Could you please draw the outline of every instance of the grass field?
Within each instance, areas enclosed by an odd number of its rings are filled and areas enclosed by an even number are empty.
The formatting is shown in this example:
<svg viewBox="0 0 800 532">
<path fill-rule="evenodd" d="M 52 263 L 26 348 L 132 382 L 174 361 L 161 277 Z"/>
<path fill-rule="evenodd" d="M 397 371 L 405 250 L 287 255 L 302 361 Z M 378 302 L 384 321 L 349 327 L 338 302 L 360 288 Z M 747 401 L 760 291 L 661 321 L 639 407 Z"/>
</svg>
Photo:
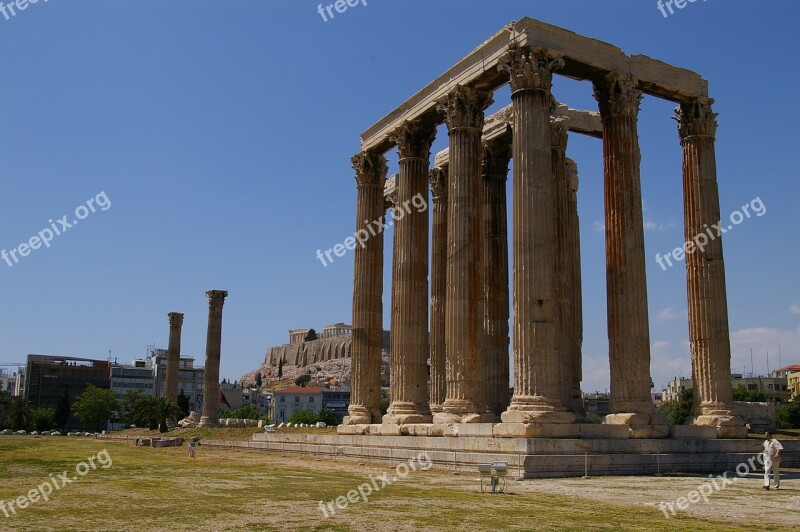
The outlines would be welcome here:
<svg viewBox="0 0 800 532">
<path fill-rule="evenodd" d="M 476 477 L 470 473 L 456 476 L 443 469 L 418 470 L 356 502 L 325 519 L 318 502 L 335 500 L 372 478 L 397 472 L 382 464 L 359 464 L 349 461 L 318 461 L 264 452 L 199 447 L 196 459 L 188 459 L 186 447 L 156 449 L 92 438 L 5 436 L 0 438 L 0 499 L 7 503 L 64 472 L 78 479 L 54 492 L 47 502 L 41 500 L 7 517 L 0 511 L 0 530 L 36 531 L 43 530 L 539 530 L 780 530 L 796 520 L 800 492 L 787 482 L 781 491 L 761 492 L 757 484 L 736 485 L 721 493 L 715 505 L 704 510 L 701 503 L 667 520 L 655 504 L 661 500 L 672 500 L 698 485 L 700 478 L 625 478 L 567 479 L 508 483 L 511 494 L 480 494 Z M 112 465 L 106 470 L 95 460 L 97 467 L 78 477 L 76 467 L 105 449 Z M 741 513 L 741 505 L 753 506 L 755 519 Z M 770 503 L 777 509 L 764 512 Z M 785 510 L 785 519 L 777 515 Z"/>
</svg>

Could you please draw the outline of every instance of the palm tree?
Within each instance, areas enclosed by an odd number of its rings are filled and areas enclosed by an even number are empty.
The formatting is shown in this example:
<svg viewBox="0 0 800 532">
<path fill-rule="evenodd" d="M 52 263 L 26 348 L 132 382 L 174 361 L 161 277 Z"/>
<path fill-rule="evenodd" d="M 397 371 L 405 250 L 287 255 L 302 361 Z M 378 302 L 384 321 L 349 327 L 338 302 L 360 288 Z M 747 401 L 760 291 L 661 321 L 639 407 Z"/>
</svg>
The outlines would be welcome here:
<svg viewBox="0 0 800 532">
<path fill-rule="evenodd" d="M 5 423 L 7 427 L 17 430 L 24 429 L 30 425 L 33 419 L 33 411 L 28 401 L 24 397 L 18 396 L 20 397 L 14 397 L 8 405 L 6 414 Z"/>
<path fill-rule="evenodd" d="M 137 400 L 130 416 L 137 426 L 146 426 L 152 430 L 158 428 L 160 432 L 167 432 L 167 419 L 176 420 L 182 413 L 180 408 L 163 397 L 142 397 Z"/>
</svg>

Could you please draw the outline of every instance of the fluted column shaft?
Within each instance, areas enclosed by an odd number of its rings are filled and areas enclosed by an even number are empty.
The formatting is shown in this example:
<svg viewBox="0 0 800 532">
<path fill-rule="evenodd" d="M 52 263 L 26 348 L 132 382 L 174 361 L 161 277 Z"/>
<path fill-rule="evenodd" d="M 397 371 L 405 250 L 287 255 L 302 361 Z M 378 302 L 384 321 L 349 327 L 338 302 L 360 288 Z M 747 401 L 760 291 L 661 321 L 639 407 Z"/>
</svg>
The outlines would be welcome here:
<svg viewBox="0 0 800 532">
<path fill-rule="evenodd" d="M 222 312 L 225 299 L 228 295 L 228 291 L 212 290 L 205 293 L 209 300 L 209 312 L 207 333 L 206 356 L 204 374 L 204 393 L 201 418 L 199 427 L 218 425 L 219 387 L 219 374 L 221 347 L 222 321 Z"/>
<path fill-rule="evenodd" d="M 552 144 L 552 170 L 554 181 L 556 239 L 556 288 L 558 324 L 557 344 L 561 382 L 562 402 L 569 410 L 573 411 L 573 384 L 575 377 L 573 336 L 574 332 L 572 303 L 573 299 L 572 293 L 574 281 L 572 259 L 573 246 L 572 241 L 573 235 L 570 229 L 570 193 L 566 170 L 566 151 L 568 139 L 566 120 L 554 118 L 551 122 Z"/>
<path fill-rule="evenodd" d="M 428 399 L 427 379 L 428 337 L 428 211 L 417 206 L 424 203 L 427 207 L 430 150 L 435 134 L 435 126 L 431 123 L 416 121 L 404 123 L 394 134 L 393 138 L 398 145 L 400 173 L 397 184 L 397 203 L 394 208 L 395 253 L 393 257 L 390 378 L 391 403 L 382 423 L 422 423 L 431 421 Z"/>
<path fill-rule="evenodd" d="M 720 212 L 715 155 L 716 115 L 712 110 L 713 100 L 705 99 L 682 104 L 676 111 L 683 153 L 683 168 L 685 241 L 694 244 L 687 247 L 686 260 L 689 329 L 696 408 L 697 424 L 713 424 L 717 418 L 735 415 L 730 376 L 730 344 L 724 262 L 721 234 L 707 239 L 707 228 L 720 223 Z"/>
<path fill-rule="evenodd" d="M 381 356 L 383 341 L 383 275 L 384 237 L 381 226 L 385 213 L 384 188 L 387 170 L 386 158 L 380 154 L 365 152 L 352 157 L 353 167 L 356 171 L 357 197 L 356 233 L 361 238 L 354 251 L 354 277 L 351 362 L 351 400 L 343 424 L 350 425 L 377 423 L 381 419 L 380 402 L 381 378 Z"/>
<path fill-rule="evenodd" d="M 184 316 L 184 314 L 175 312 L 169 312 L 168 317 L 170 327 L 167 354 L 167 360 L 165 390 L 165 396 L 168 402 L 175 404 L 177 403 L 179 380 L 179 365 L 181 346 L 181 333 Z"/>
<path fill-rule="evenodd" d="M 486 400 L 489 411 L 499 417 L 508 406 L 510 401 L 509 386 L 509 291 L 507 202 L 506 185 L 511 155 L 511 135 L 507 134 L 484 144 L 482 168 L 482 184 L 483 216 L 482 225 L 484 280 L 484 350 L 486 361 Z"/>
<path fill-rule="evenodd" d="M 435 422 L 474 422 L 486 419 L 484 358 L 481 349 L 483 314 L 481 231 L 481 134 L 484 121 L 484 110 L 492 103 L 491 94 L 458 85 L 448 96 L 447 102 L 441 108 L 446 114 L 450 143 L 450 157 L 448 183 L 448 214 L 446 320 L 445 327 L 447 367 L 447 392 L 442 412 L 435 415 Z"/>
<path fill-rule="evenodd" d="M 573 160 L 566 158 L 566 174 L 568 186 L 567 231 L 569 242 L 568 255 L 567 259 L 572 279 L 570 294 L 571 324 L 572 328 L 570 336 L 571 344 L 570 352 L 572 373 L 571 371 L 572 381 L 569 385 L 572 390 L 572 401 L 568 408 L 579 417 L 586 415 L 581 392 L 582 370 L 582 351 L 583 329 L 582 304 L 582 289 L 580 239 L 580 230 L 577 201 L 577 192 L 579 187 L 578 170 L 577 166 Z"/>
<path fill-rule="evenodd" d="M 553 70 L 563 64 L 562 60 L 550 58 L 545 50 L 512 47 L 500 63 L 500 69 L 509 73 L 512 92 L 513 124 L 513 185 L 514 340 L 515 388 L 509 409 L 501 415 L 505 423 L 531 422 L 568 423 L 574 421 L 574 416 L 566 411 L 561 400 L 560 368 L 557 350 L 557 313 L 555 279 L 556 252 L 554 183 L 552 169 L 550 113 L 553 100 L 551 92 Z"/>
<path fill-rule="evenodd" d="M 430 334 L 430 408 L 432 412 L 440 412 L 446 396 L 445 313 L 447 261 L 447 216 L 448 210 L 447 187 L 447 180 L 448 170 L 444 168 L 433 168 L 430 175 L 433 210 L 431 273 Z"/>
<path fill-rule="evenodd" d="M 648 414 L 654 411 L 650 393 L 650 350 L 644 239 L 640 174 L 640 154 L 637 125 L 638 113 L 642 95 L 634 78 L 613 72 L 595 85 L 595 95 L 598 101 L 603 127 L 605 218 L 607 281 L 607 309 L 611 387 L 610 407 L 611 413 Z"/>
</svg>

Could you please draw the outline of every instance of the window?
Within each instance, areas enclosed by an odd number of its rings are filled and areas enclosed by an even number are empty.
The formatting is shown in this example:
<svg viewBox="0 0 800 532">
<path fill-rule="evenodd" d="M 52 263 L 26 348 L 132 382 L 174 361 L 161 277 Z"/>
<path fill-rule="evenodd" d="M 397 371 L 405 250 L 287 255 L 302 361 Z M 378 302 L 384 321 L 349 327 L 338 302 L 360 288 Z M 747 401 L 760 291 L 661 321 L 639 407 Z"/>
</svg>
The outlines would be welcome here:
<svg viewBox="0 0 800 532">
<path fill-rule="evenodd" d="M 772 391 L 773 389 L 773 384 L 769 384 L 768 386 L 768 390 Z"/>
<path fill-rule="evenodd" d="M 295 396 L 295 403 L 299 403 L 300 402 L 300 398 L 299 396 Z"/>
<path fill-rule="evenodd" d="M 314 403 L 314 398 L 312 395 L 310 398 L 309 396 L 309 401 L 307 402 L 311 403 Z"/>
<path fill-rule="evenodd" d="M 285 401 L 286 397 L 284 396 L 280 396 L 280 401 L 281 403 L 285 403 Z"/>
</svg>

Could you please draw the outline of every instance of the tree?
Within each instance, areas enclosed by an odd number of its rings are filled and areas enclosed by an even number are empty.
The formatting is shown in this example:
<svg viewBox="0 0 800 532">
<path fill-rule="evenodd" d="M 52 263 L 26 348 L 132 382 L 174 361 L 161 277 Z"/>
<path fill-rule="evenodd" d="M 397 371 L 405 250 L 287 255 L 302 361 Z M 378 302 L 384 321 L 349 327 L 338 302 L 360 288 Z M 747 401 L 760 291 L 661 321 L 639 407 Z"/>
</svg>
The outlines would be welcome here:
<svg viewBox="0 0 800 532">
<path fill-rule="evenodd" d="M 304 341 L 307 342 L 311 341 L 318 340 L 318 336 L 315 330 L 312 328 L 313 329 L 309 329 L 309 330 L 304 338 Z"/>
<path fill-rule="evenodd" d="M 246 419 L 257 420 L 261 419 L 261 414 L 258 409 L 250 405 L 246 405 L 238 408 L 234 410 L 229 412 L 226 417 L 237 419 Z"/>
<path fill-rule="evenodd" d="M 306 409 L 294 413 L 289 419 L 288 422 L 293 423 L 314 424 L 318 422 L 319 420 L 318 414 L 317 414 L 310 410 Z"/>
<path fill-rule="evenodd" d="M 278 369 L 278 377 L 279 379 L 282 378 L 283 374 L 283 367 L 284 363 L 283 359 L 280 359 Z"/>
<path fill-rule="evenodd" d="M 143 392 L 141 389 L 127 390 L 123 398 L 123 399 L 119 401 L 118 408 L 117 419 L 123 423 L 129 425 L 134 425 L 137 423 L 133 418 L 132 414 L 138 401 L 143 397 Z"/>
<path fill-rule="evenodd" d="M 33 423 L 34 429 L 41 432 L 51 430 L 55 425 L 55 409 L 49 408 L 40 408 L 33 411 Z"/>
<path fill-rule="evenodd" d="M 328 426 L 335 426 L 339 424 L 339 420 L 334 412 L 327 408 L 323 408 L 318 415 L 318 421 L 322 421 Z"/>
<path fill-rule="evenodd" d="M 159 397 L 143 396 L 137 400 L 131 413 L 131 418 L 137 426 L 146 426 L 151 430 L 158 428 L 161 433 L 167 432 L 167 420 L 174 420 L 182 414 L 178 406 L 169 402 L 165 397 Z"/>
<path fill-rule="evenodd" d="M 768 400 L 766 395 L 758 389 L 750 390 L 744 385 L 739 385 L 737 388 L 733 389 L 733 397 L 734 401 L 751 402 L 767 402 Z"/>
<path fill-rule="evenodd" d="M 262 386 L 262 378 L 260 370 L 259 370 L 256 375 L 255 380 L 255 387 L 260 389 Z"/>
<path fill-rule="evenodd" d="M 311 380 L 311 376 L 307 374 L 305 374 L 300 376 L 295 380 L 295 384 L 298 386 L 305 387 Z"/>
<path fill-rule="evenodd" d="M 685 390 L 680 399 L 671 401 L 665 403 L 659 408 L 659 412 L 666 417 L 669 424 L 674 425 L 682 425 L 691 416 L 694 404 L 693 390 Z"/>
<path fill-rule="evenodd" d="M 99 429 L 103 428 L 106 422 L 114 416 L 119 409 L 119 405 L 114 392 L 109 389 L 104 389 L 89 385 L 85 391 L 77 397 L 72 407 L 73 413 L 83 426 L 85 428 L 90 428 Z"/>
<path fill-rule="evenodd" d="M 189 397 L 183 392 L 182 388 L 178 396 L 176 404 L 180 409 L 183 416 L 184 417 L 188 416 L 190 411 L 190 402 Z"/>
<path fill-rule="evenodd" d="M 380 400 L 380 408 L 382 416 L 387 414 L 390 403 L 386 389 L 381 389 Z"/>
<path fill-rule="evenodd" d="M 800 400 L 796 399 L 795 400 L 787 403 L 780 403 L 776 404 L 776 416 L 775 421 L 777 429 L 800 429 Z"/>
<path fill-rule="evenodd" d="M 6 427 L 16 430 L 22 430 L 29 427 L 33 420 L 33 412 L 29 402 L 23 397 L 19 396 L 13 398 L 7 406 L 5 422 Z"/>
</svg>

